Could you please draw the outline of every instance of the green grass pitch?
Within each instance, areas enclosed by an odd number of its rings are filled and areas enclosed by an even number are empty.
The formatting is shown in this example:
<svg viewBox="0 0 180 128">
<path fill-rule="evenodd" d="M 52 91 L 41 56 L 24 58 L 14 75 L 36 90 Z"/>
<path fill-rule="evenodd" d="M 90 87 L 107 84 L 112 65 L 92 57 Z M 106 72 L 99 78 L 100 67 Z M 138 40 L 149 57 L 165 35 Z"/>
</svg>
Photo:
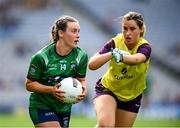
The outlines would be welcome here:
<svg viewBox="0 0 180 128">
<path fill-rule="evenodd" d="M 1 115 L 0 113 L 0 127 L 7 127 L 18 128 L 20 127 L 33 128 L 33 125 L 28 115 Z M 134 127 L 180 127 L 180 119 L 166 120 L 157 120 L 137 119 L 134 125 Z M 84 116 L 72 116 L 70 123 L 70 127 L 80 127 L 87 128 L 85 127 L 93 128 L 95 126 L 96 122 L 96 120 L 94 119 L 88 118 Z"/>
</svg>

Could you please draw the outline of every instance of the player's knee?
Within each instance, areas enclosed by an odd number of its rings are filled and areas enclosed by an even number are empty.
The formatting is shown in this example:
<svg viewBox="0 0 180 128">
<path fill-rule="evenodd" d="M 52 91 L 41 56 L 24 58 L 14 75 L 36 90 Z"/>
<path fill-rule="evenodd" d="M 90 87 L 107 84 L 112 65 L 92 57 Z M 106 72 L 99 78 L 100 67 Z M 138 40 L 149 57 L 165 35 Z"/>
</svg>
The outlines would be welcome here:
<svg viewBox="0 0 180 128">
<path fill-rule="evenodd" d="M 105 127 L 114 127 L 115 126 L 115 122 L 114 119 L 106 118 L 102 118 L 98 120 L 97 123 L 98 128 Z"/>
</svg>

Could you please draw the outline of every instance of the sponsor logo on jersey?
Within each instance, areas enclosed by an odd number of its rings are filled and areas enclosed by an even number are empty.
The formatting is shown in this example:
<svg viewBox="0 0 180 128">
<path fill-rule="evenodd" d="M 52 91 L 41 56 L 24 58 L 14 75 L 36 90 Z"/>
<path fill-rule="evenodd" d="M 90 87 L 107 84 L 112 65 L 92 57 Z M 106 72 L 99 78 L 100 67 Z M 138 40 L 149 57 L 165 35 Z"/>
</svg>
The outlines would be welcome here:
<svg viewBox="0 0 180 128">
<path fill-rule="evenodd" d="M 64 77 L 58 76 L 52 76 L 48 77 L 48 83 L 57 82 L 55 83 L 62 81 L 60 80 L 64 79 Z"/>
<path fill-rule="evenodd" d="M 51 67 L 53 68 L 48 68 L 48 70 L 56 70 L 58 68 L 55 67 Z"/>
<path fill-rule="evenodd" d="M 127 73 L 127 68 L 123 68 L 121 71 L 121 72 L 123 75 Z"/>
<path fill-rule="evenodd" d="M 115 77 L 117 80 L 128 79 L 133 79 L 133 76 L 131 75 L 125 75 L 121 76 L 115 75 Z"/>
<path fill-rule="evenodd" d="M 67 60 L 61 60 L 58 62 L 63 63 L 67 63 Z"/>
<path fill-rule="evenodd" d="M 58 65 L 56 64 L 48 64 L 48 68 L 55 67 Z"/>
<path fill-rule="evenodd" d="M 57 70 L 57 64 L 48 64 L 48 70 Z"/>
</svg>

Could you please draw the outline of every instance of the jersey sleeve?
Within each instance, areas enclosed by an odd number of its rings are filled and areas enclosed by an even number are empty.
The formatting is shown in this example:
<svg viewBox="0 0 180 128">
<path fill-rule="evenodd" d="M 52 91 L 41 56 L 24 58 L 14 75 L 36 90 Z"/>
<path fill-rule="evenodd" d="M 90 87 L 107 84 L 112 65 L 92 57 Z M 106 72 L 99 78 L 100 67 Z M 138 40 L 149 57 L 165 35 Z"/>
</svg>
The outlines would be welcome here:
<svg viewBox="0 0 180 128">
<path fill-rule="evenodd" d="M 38 54 L 33 56 L 32 56 L 29 67 L 28 71 L 27 78 L 34 81 L 38 80 L 40 77 L 44 66 L 44 62 L 42 57 Z"/>
<path fill-rule="evenodd" d="M 115 44 L 113 39 L 110 39 L 110 40 L 106 42 L 106 43 L 98 52 L 99 54 L 103 54 L 111 51 L 111 48 L 115 48 Z"/>
<path fill-rule="evenodd" d="M 146 56 L 146 60 L 148 60 L 150 58 L 151 52 L 151 46 L 148 44 L 143 44 L 145 45 L 141 45 L 138 49 L 137 52 L 140 53 L 144 54 Z"/>
<path fill-rule="evenodd" d="M 76 74 L 77 77 L 82 78 L 86 76 L 87 68 L 88 61 L 88 57 L 87 54 L 84 53 L 81 58 L 80 60 Z"/>
</svg>

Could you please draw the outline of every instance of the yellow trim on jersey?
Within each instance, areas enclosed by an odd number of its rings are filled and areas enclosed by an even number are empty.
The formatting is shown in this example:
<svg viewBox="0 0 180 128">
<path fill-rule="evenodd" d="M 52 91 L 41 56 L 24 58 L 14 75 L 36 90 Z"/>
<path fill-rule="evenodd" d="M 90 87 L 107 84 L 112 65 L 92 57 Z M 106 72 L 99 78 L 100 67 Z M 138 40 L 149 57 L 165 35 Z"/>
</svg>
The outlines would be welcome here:
<svg viewBox="0 0 180 128">
<path fill-rule="evenodd" d="M 143 91 L 146 87 L 146 73 L 148 69 L 149 63 L 149 59 L 145 62 L 140 64 L 131 66 L 124 63 L 117 63 L 113 60 L 115 59 L 111 59 L 109 67 L 107 71 L 102 78 L 101 83 L 102 81 L 103 86 L 104 86 L 110 90 L 117 96 L 119 100 L 124 101 L 129 101 L 135 98 L 143 92 Z M 134 54 L 136 54 L 138 49 L 142 44 L 146 44 L 148 43 L 145 39 L 141 38 L 139 39 L 138 43 L 132 50 L 128 50 L 127 45 L 126 47 L 124 36 L 121 34 L 119 34 L 114 38 L 113 39 L 115 43 L 115 47 L 128 52 L 133 55 Z"/>
</svg>

